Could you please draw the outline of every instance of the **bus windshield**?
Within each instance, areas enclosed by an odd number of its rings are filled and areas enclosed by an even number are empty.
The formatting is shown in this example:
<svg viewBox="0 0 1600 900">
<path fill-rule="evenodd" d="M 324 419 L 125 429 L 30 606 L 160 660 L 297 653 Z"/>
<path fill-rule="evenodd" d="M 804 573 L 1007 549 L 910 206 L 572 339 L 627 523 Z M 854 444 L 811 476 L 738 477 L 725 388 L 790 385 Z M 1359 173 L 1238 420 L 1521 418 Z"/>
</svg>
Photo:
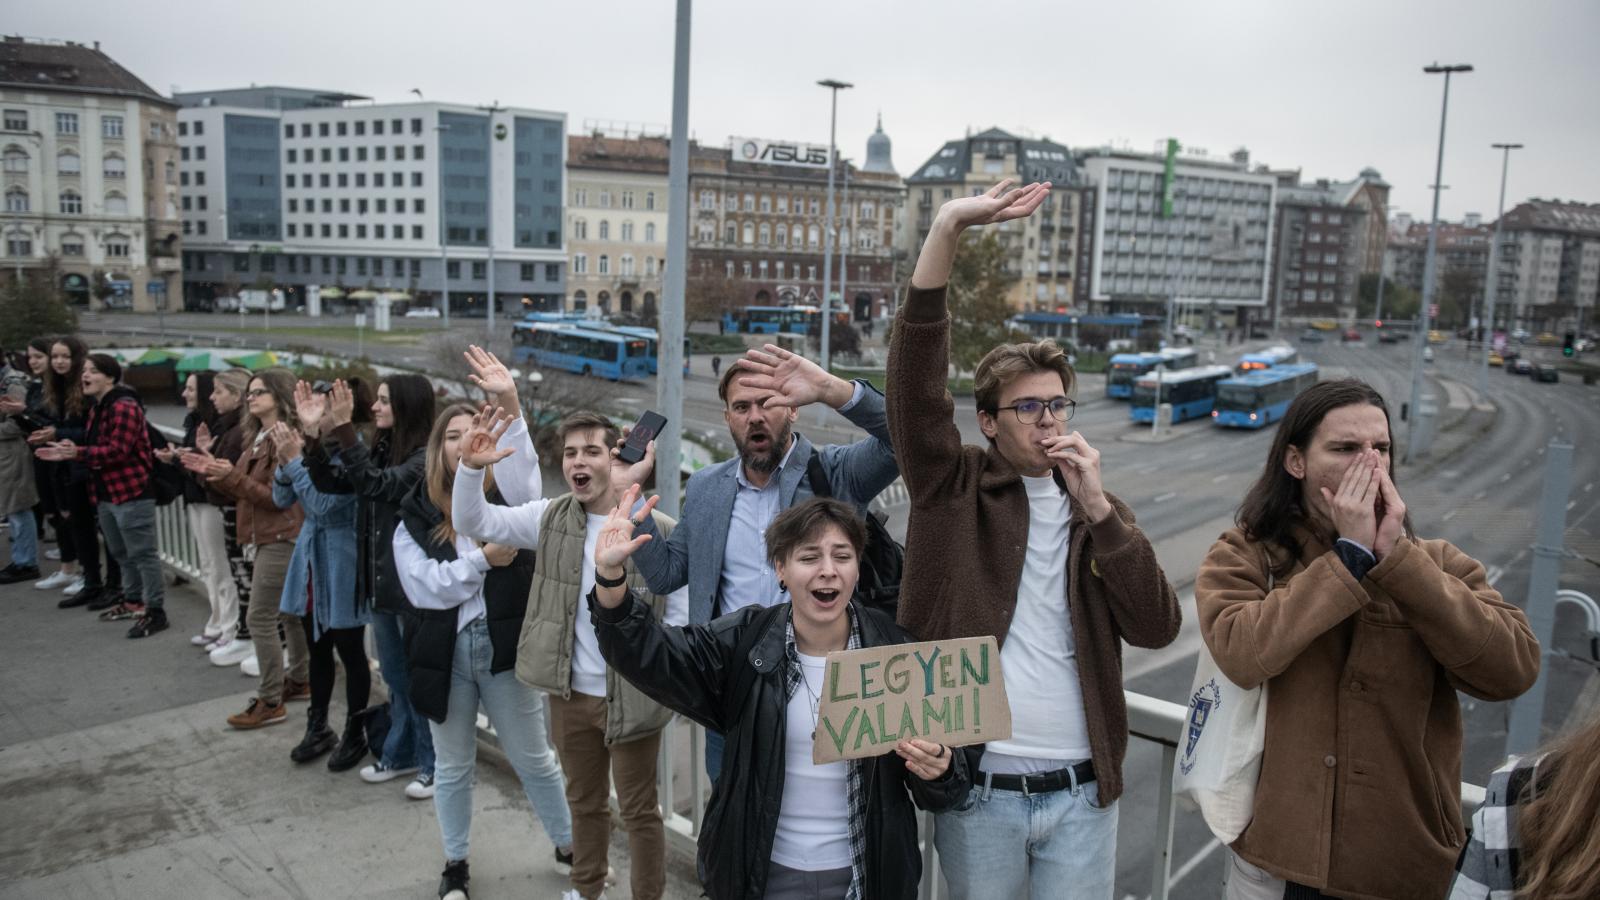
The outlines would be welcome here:
<svg viewBox="0 0 1600 900">
<path fill-rule="evenodd" d="M 1259 392 L 1256 387 L 1247 385 L 1222 383 L 1217 386 L 1216 408 L 1220 410 L 1231 410 L 1250 411 L 1255 409 L 1261 405 Z"/>
<path fill-rule="evenodd" d="M 1136 383 L 1133 388 L 1132 401 L 1134 406 L 1147 405 L 1154 405 L 1156 396 L 1156 385 L 1152 382 Z"/>
</svg>

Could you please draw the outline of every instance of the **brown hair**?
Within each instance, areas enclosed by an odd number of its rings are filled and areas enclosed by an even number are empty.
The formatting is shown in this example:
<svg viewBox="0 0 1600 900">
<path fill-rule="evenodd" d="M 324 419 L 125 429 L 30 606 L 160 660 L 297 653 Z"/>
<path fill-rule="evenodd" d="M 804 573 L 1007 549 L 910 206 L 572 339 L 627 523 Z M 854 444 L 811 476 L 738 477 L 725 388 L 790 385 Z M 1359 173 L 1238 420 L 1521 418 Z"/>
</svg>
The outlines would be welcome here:
<svg viewBox="0 0 1600 900">
<path fill-rule="evenodd" d="M 1529 781 L 1526 797 L 1532 795 L 1516 820 L 1520 847 L 1519 885 L 1516 897 L 1573 900 L 1600 896 L 1600 868 L 1594 864 L 1600 857 L 1600 752 L 1600 715 L 1595 716 L 1583 727 L 1576 728 L 1557 740 L 1540 764 L 1537 776 Z"/>
<path fill-rule="evenodd" d="M 50 349 L 46 351 L 47 356 L 53 355 L 53 347 L 58 344 L 68 348 L 72 364 L 67 374 L 61 375 L 54 370 L 53 363 L 47 370 L 44 377 L 44 395 L 52 413 L 63 418 L 83 413 L 83 401 L 81 381 L 82 369 L 88 355 L 88 347 L 74 335 L 63 335 L 52 339 Z"/>
<path fill-rule="evenodd" d="M 1071 396 L 1075 388 L 1075 375 L 1063 349 L 1051 339 L 1035 342 L 1000 344 L 986 354 L 975 370 L 973 388 L 977 409 L 992 414 L 997 410 L 1005 386 L 1020 377 L 1036 372 L 1055 372 L 1061 377 L 1064 395 Z"/>
<path fill-rule="evenodd" d="M 749 374 L 748 370 L 744 370 L 737 359 L 725 367 L 720 375 L 718 383 L 718 397 L 726 406 L 728 392 L 731 387 L 733 379 L 741 375 Z"/>
<path fill-rule="evenodd" d="M 784 561 L 797 548 L 817 537 L 830 526 L 839 528 L 859 558 L 864 548 L 866 537 L 865 526 L 859 514 L 849 505 L 831 498 L 813 498 L 789 508 L 776 516 L 764 535 L 769 561 L 774 564 Z"/>
<path fill-rule="evenodd" d="M 297 381 L 292 371 L 282 367 L 270 367 L 254 373 L 250 377 L 251 381 L 260 380 L 273 397 L 277 410 L 277 418 L 291 428 L 299 428 L 293 394 Z M 261 422 L 249 409 L 249 396 L 241 396 L 242 407 L 241 426 L 245 446 L 252 444 L 261 429 Z"/>
<path fill-rule="evenodd" d="M 456 536 L 452 518 L 452 495 L 455 469 L 444 464 L 443 446 L 449 423 L 458 416 L 472 416 L 478 411 L 472 404 L 456 403 L 447 407 L 435 420 L 426 441 L 425 472 L 426 492 L 429 500 L 442 514 L 442 520 L 430 533 L 437 542 L 453 545 Z M 489 466 L 485 473 L 484 488 L 486 495 L 494 490 L 493 466 Z"/>
<path fill-rule="evenodd" d="M 557 426 L 556 433 L 558 443 L 564 444 L 568 436 L 575 432 L 586 432 L 598 429 L 604 431 L 603 444 L 608 450 L 617 443 L 621 435 L 620 429 L 606 416 L 593 412 L 581 411 L 567 415 Z"/>
<path fill-rule="evenodd" d="M 1263 472 L 1245 496 L 1235 516 L 1236 524 L 1252 542 L 1271 545 L 1281 552 L 1272 565 L 1273 575 L 1285 577 L 1299 558 L 1302 549 L 1293 535 L 1292 526 L 1307 520 L 1309 513 L 1302 506 L 1302 483 L 1287 472 L 1284 464 L 1290 446 L 1307 452 L 1318 427 L 1329 412 L 1339 407 L 1366 404 L 1383 410 L 1391 437 L 1391 450 L 1388 471 L 1392 481 L 1396 478 L 1392 440 L 1393 430 L 1388 408 L 1381 394 L 1365 382 L 1353 378 L 1320 382 L 1305 390 L 1292 401 L 1277 429 Z M 1412 534 L 1409 512 L 1404 523 L 1405 534 Z"/>
</svg>

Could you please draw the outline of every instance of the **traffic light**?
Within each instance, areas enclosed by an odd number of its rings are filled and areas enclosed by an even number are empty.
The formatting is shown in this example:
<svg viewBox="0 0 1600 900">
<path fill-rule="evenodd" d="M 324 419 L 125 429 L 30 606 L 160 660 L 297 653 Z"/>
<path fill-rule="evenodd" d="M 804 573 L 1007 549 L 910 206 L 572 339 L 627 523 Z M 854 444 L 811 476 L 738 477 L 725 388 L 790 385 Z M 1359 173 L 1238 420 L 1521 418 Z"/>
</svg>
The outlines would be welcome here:
<svg viewBox="0 0 1600 900">
<path fill-rule="evenodd" d="M 1571 331 L 1567 331 L 1564 336 L 1563 348 L 1562 352 L 1565 357 L 1572 357 L 1575 353 L 1575 333 Z"/>
</svg>

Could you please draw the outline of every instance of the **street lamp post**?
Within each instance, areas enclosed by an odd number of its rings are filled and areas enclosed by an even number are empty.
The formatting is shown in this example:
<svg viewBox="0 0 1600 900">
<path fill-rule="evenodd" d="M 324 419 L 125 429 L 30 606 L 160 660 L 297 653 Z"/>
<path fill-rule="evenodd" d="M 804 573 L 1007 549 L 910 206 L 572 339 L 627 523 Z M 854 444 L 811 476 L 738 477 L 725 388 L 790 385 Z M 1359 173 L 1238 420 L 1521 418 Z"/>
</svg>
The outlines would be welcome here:
<svg viewBox="0 0 1600 900">
<path fill-rule="evenodd" d="M 832 79 L 818 80 L 817 85 L 830 89 L 831 96 L 830 133 L 828 159 L 827 207 L 824 227 L 825 252 L 822 285 L 822 307 L 820 345 L 820 363 L 824 371 L 829 371 L 830 347 L 830 328 L 832 312 L 829 296 L 835 223 L 835 192 L 837 95 L 840 90 L 852 88 L 852 84 Z"/>
<path fill-rule="evenodd" d="M 437 198 L 440 247 L 442 310 L 442 325 L 447 332 L 450 327 L 450 301 L 448 281 L 448 268 L 444 186 L 441 176 Z M 450 126 L 446 124 L 436 124 L 433 129 L 438 137 L 435 143 L 442 145 L 442 133 L 449 130 Z M 435 156 L 442 160 L 442 146 L 437 146 Z"/>
<path fill-rule="evenodd" d="M 493 199 L 495 188 L 493 181 L 493 161 L 495 137 L 495 115 L 504 109 L 495 101 L 488 106 L 478 107 L 489 113 L 488 140 L 486 146 L 486 160 L 488 188 L 486 195 L 487 233 L 487 282 L 488 296 L 487 327 L 488 337 L 492 342 L 495 332 L 496 304 L 496 291 L 493 219 L 494 210 Z"/>
<path fill-rule="evenodd" d="M 667 261 L 662 275 L 663 299 L 659 320 L 657 408 L 673 425 L 657 436 L 657 490 L 660 496 L 659 509 L 673 517 L 680 513 L 682 423 L 683 419 L 683 379 L 686 285 L 689 227 L 689 94 L 692 0 L 676 0 L 671 135 L 669 143 L 669 195 L 667 207 Z"/>
<path fill-rule="evenodd" d="M 1502 176 L 1500 188 L 1498 210 L 1490 249 L 1485 284 L 1485 293 L 1482 329 L 1483 336 L 1482 359 L 1479 373 L 1478 386 L 1479 393 L 1486 393 L 1488 389 L 1488 358 L 1491 351 L 1494 326 L 1494 309 L 1497 290 L 1497 272 L 1499 247 L 1504 209 L 1504 203 L 1510 150 L 1520 149 L 1525 145 L 1513 143 L 1495 143 L 1490 146 L 1503 152 Z"/>
<path fill-rule="evenodd" d="M 1441 112 L 1441 122 L 1437 153 L 1431 218 L 1425 260 L 1420 316 L 1420 339 L 1414 345 L 1412 382 L 1408 418 L 1407 463 L 1427 449 L 1416 446 L 1418 438 L 1426 436 L 1426 428 L 1419 429 L 1417 424 L 1420 417 L 1420 402 L 1422 390 L 1424 349 L 1428 346 L 1428 335 L 1431 325 L 1430 307 L 1435 297 L 1436 256 L 1440 192 L 1442 188 L 1442 163 L 1447 121 L 1450 76 L 1455 73 L 1467 73 L 1474 70 L 1470 64 L 1442 65 L 1435 63 L 1424 68 L 1424 72 L 1430 74 L 1444 74 L 1445 80 Z"/>
<path fill-rule="evenodd" d="M 849 173 L 850 159 L 841 159 L 843 171 L 843 197 L 841 217 L 843 223 L 840 235 L 836 237 L 839 249 L 839 276 L 838 283 L 841 302 L 848 310 L 850 306 L 846 287 L 847 277 L 848 249 L 849 233 L 853 226 L 851 213 L 849 187 Z"/>
</svg>

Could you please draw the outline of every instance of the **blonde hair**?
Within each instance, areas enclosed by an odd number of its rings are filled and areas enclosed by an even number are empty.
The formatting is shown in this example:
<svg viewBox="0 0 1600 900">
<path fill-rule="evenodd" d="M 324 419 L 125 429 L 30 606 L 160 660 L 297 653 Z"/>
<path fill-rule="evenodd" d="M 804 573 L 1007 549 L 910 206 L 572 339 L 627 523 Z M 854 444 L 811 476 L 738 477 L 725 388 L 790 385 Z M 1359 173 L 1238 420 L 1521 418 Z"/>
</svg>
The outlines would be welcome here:
<svg viewBox="0 0 1600 900">
<path fill-rule="evenodd" d="M 249 370 L 236 368 L 221 372 L 215 373 L 213 380 L 213 386 L 220 385 L 225 387 L 240 398 L 242 402 L 251 378 Z"/>
<path fill-rule="evenodd" d="M 440 522 L 430 534 L 438 542 L 453 545 L 456 535 L 452 518 L 452 495 L 455 469 L 445 464 L 443 446 L 450 422 L 458 416 L 473 416 L 478 410 L 470 404 L 457 402 L 447 407 L 436 419 L 427 439 L 425 462 L 425 482 L 428 499 L 443 514 Z M 484 489 L 486 496 L 494 492 L 493 466 L 485 472 Z"/>
<path fill-rule="evenodd" d="M 1600 751 L 1600 715 L 1594 715 L 1587 724 L 1559 738 L 1541 762 L 1526 791 L 1533 797 L 1524 804 L 1517 821 L 1520 850 L 1517 897 L 1556 900 L 1586 900 L 1600 896 L 1600 869 L 1595 862 L 1600 856 Z"/>
<path fill-rule="evenodd" d="M 1069 396 L 1074 392 L 1075 375 L 1063 349 L 1051 339 L 1034 342 L 1001 344 L 992 349 L 979 363 L 974 374 L 973 390 L 977 409 L 993 414 L 997 409 L 1005 386 L 1020 377 L 1036 372 L 1055 372 L 1060 376 L 1064 394 Z"/>
</svg>

